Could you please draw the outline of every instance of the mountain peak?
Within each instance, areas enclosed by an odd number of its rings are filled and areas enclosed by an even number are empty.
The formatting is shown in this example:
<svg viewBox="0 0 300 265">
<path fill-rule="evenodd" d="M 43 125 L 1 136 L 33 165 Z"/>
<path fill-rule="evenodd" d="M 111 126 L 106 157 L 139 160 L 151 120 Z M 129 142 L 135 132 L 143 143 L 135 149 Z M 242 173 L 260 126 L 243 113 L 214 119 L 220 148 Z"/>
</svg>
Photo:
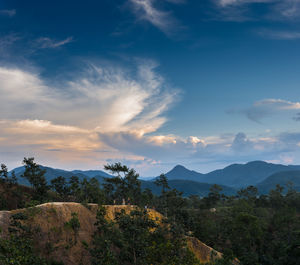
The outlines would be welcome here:
<svg viewBox="0 0 300 265">
<path fill-rule="evenodd" d="M 189 171 L 187 168 L 181 165 L 177 165 L 171 170 L 188 170 Z"/>
</svg>

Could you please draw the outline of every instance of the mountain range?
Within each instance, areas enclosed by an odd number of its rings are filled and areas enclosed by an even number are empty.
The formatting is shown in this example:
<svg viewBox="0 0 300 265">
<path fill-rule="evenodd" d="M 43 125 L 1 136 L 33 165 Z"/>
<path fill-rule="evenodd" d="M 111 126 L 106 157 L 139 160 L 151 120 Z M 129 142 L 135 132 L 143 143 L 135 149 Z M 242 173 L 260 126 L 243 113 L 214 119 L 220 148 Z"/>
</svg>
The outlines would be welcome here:
<svg viewBox="0 0 300 265">
<path fill-rule="evenodd" d="M 89 170 L 85 171 L 81 170 L 77 170 L 69 171 L 60 169 L 56 169 L 49 167 L 41 166 L 40 164 L 40 168 L 46 171 L 45 176 L 46 179 L 48 183 L 50 183 L 52 179 L 53 179 L 59 176 L 65 177 L 68 181 L 72 176 L 76 176 L 81 180 L 85 178 L 89 179 L 94 177 L 101 183 L 103 182 L 103 178 L 106 177 L 112 177 L 112 176 L 103 171 L 99 170 Z M 17 178 L 19 184 L 28 185 L 29 185 L 29 182 L 25 179 L 21 177 L 24 171 L 24 166 L 13 169 L 13 170 L 9 172 L 11 173 L 14 171 Z"/>
<path fill-rule="evenodd" d="M 253 161 L 245 164 L 233 164 L 222 169 L 217 170 L 204 174 L 185 168 L 184 166 L 178 165 L 165 174 L 168 179 L 169 185 L 171 188 L 175 188 L 183 193 L 184 196 L 194 195 L 205 196 L 209 193 L 209 189 L 213 184 L 217 184 L 221 186 L 225 195 L 234 195 L 238 189 L 252 185 L 257 187 L 260 193 L 267 193 L 278 184 L 285 186 L 290 182 L 294 183 L 294 188 L 300 191 L 300 165 L 285 165 L 268 163 L 263 161 Z M 42 169 L 47 170 L 45 176 L 48 182 L 59 176 L 63 176 L 68 180 L 73 176 L 77 176 L 81 180 L 85 178 L 89 179 L 94 177 L 101 183 L 103 183 L 103 177 L 113 177 L 102 170 L 89 170 L 85 171 L 81 170 L 77 170 L 69 171 L 60 169 L 56 169 L 48 167 L 40 166 Z M 151 180 L 141 178 L 142 188 L 144 189 L 148 188 L 156 194 L 160 194 L 160 188 L 155 185 L 154 182 L 155 178 Z M 24 167 L 19 167 L 14 169 L 16 175 L 20 184 L 27 185 L 30 184 L 23 178 L 21 176 L 24 171 Z"/>
<path fill-rule="evenodd" d="M 180 165 L 175 166 L 172 170 L 165 174 L 169 180 L 178 179 L 182 179 L 195 181 L 204 183 L 224 185 L 229 186 L 235 188 L 242 188 L 246 187 L 250 185 L 256 185 L 263 181 L 267 178 L 273 174 L 280 172 L 295 171 L 300 170 L 300 165 L 285 165 L 268 163 L 263 161 L 254 161 L 244 164 L 233 164 L 228 166 L 223 169 L 216 170 L 206 174 L 199 173 L 195 171 L 189 170 L 184 167 Z"/>
</svg>

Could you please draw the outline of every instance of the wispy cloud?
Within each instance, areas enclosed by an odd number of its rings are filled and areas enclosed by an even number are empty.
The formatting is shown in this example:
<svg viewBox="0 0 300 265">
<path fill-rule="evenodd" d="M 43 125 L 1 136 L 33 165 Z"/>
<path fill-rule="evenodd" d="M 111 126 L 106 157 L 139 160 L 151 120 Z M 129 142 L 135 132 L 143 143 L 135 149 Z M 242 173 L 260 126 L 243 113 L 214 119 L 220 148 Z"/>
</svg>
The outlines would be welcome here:
<svg viewBox="0 0 300 265">
<path fill-rule="evenodd" d="M 232 20 L 236 19 L 238 21 L 250 19 L 261 19 L 284 20 L 288 20 L 298 18 L 300 17 L 300 0 L 284 0 L 280 1 L 276 0 L 212 0 L 216 5 L 223 16 L 223 19 L 228 20 L 228 19 Z M 252 17 L 251 13 L 253 4 L 260 4 L 265 4 L 265 12 L 260 14 L 260 17 Z"/>
<path fill-rule="evenodd" d="M 12 17 L 16 15 L 16 10 L 14 9 L 5 9 L 3 10 L 4 9 L 0 10 L 0 16 L 5 16 Z"/>
<path fill-rule="evenodd" d="M 0 37 L 0 50 L 2 53 L 2 55 L 7 53 L 8 50 L 10 50 L 14 43 L 15 43 L 22 38 L 19 35 L 15 33 L 13 33 Z"/>
<path fill-rule="evenodd" d="M 300 39 L 300 31 L 279 31 L 271 30 L 263 29 L 265 30 L 260 30 L 256 33 L 259 33 L 257 34 L 265 38 L 281 40 L 295 40 Z"/>
<path fill-rule="evenodd" d="M 129 0 L 132 6 L 132 8 L 138 19 L 147 21 L 156 27 L 167 35 L 170 36 L 174 34 L 180 26 L 178 21 L 174 18 L 171 11 L 164 11 L 157 8 L 156 5 L 157 0 Z M 175 4 L 183 3 L 185 1 L 175 0 L 170 0 L 166 1 Z M 167 0 L 162 0 L 165 1 Z"/>
<path fill-rule="evenodd" d="M 36 40 L 37 45 L 38 43 L 39 48 L 43 49 L 52 48 L 57 48 L 67 44 L 74 41 L 73 37 L 67 37 L 66 39 L 62 40 L 58 40 L 52 39 L 48 37 L 41 37 Z"/>
<path fill-rule="evenodd" d="M 135 74 L 120 68 L 108 67 L 99 67 L 91 64 L 78 78 L 62 83 L 58 86 L 47 85 L 37 74 L 19 69 L 4 68 L 0 66 L 0 78 L 1 84 L 0 91 L 3 101 L 0 107 L 1 119 L 29 119 L 48 120 L 60 124 L 72 124 L 83 128 L 96 129 L 102 131 L 129 130 L 138 131 L 142 134 L 154 131 L 162 125 L 166 120 L 163 114 L 175 100 L 178 91 L 165 89 L 165 81 L 155 70 L 156 65 L 151 60 L 138 64 Z"/>
<path fill-rule="evenodd" d="M 278 1 L 278 3 L 274 6 L 274 10 L 284 18 L 291 19 L 292 19 L 296 18 L 300 16 L 300 0 L 284 0 L 282 1 Z"/>
<path fill-rule="evenodd" d="M 300 102 L 294 102 L 286 100 L 278 99 L 263 99 L 265 100 L 258 101 L 254 103 L 251 107 L 243 109 L 237 110 L 229 110 L 228 113 L 239 113 L 244 115 L 251 120 L 257 122 L 261 122 L 262 119 L 269 116 L 285 111 L 296 112 L 294 111 L 300 110 Z"/>
</svg>

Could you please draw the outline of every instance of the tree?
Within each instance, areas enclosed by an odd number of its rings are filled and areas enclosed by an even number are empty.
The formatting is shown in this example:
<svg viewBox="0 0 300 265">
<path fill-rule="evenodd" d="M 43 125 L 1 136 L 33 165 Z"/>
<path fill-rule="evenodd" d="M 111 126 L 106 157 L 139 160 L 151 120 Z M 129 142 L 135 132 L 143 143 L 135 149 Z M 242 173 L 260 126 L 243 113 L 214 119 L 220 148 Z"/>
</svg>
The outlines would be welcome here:
<svg viewBox="0 0 300 265">
<path fill-rule="evenodd" d="M 110 164 L 104 166 L 105 170 L 109 170 L 112 174 L 116 174 L 117 176 L 110 178 L 104 178 L 105 182 L 103 185 L 106 194 L 109 198 L 110 203 L 115 200 L 120 203 L 124 200 L 130 200 L 131 203 L 135 204 L 139 204 L 141 200 L 141 183 L 138 178 L 139 176 L 134 169 L 130 169 L 126 166 L 119 163 L 114 164 Z"/>
<path fill-rule="evenodd" d="M 1 163 L 0 177 L 3 182 L 6 183 L 8 182 L 8 177 L 9 179 L 8 174 L 8 170 L 6 165 L 2 164 Z"/>
<path fill-rule="evenodd" d="M 215 184 L 210 187 L 210 191 L 207 198 L 207 203 L 208 207 L 216 206 L 215 205 L 219 200 L 220 202 L 221 196 L 220 192 L 222 191 L 222 187 L 216 184 Z"/>
<path fill-rule="evenodd" d="M 68 195 L 69 195 L 70 191 L 70 189 L 68 185 L 67 184 L 65 177 L 60 176 L 51 180 L 51 185 L 52 189 L 58 193 L 63 200 L 65 200 Z"/>
<path fill-rule="evenodd" d="M 117 264 L 128 265 L 137 264 L 141 265 L 145 264 L 180 265 L 195 265 L 199 263 L 193 254 L 187 249 L 185 239 L 181 229 L 172 223 L 164 224 L 158 224 L 148 216 L 147 211 L 141 210 L 133 210 L 127 215 L 124 210 L 117 214 L 114 221 L 108 221 L 105 217 L 106 212 L 104 207 L 100 207 L 97 214 L 97 229 L 93 237 L 93 248 L 91 252 L 93 264 L 113 265 Z"/>
<path fill-rule="evenodd" d="M 239 198 L 243 198 L 249 201 L 255 201 L 256 197 L 257 199 L 258 193 L 258 189 L 255 187 L 251 185 L 252 186 L 249 186 L 245 189 L 240 189 L 242 190 L 238 191 L 238 196 Z"/>
<path fill-rule="evenodd" d="M 103 192 L 101 191 L 99 183 L 97 179 L 95 178 L 93 178 L 89 180 L 85 178 L 80 182 L 80 200 L 87 203 L 99 203 L 97 204 L 103 203 Z"/>
<path fill-rule="evenodd" d="M 72 176 L 69 181 L 69 183 L 70 195 L 74 197 L 74 201 L 79 201 L 80 191 L 80 185 L 79 178 L 76 176 Z"/>
<path fill-rule="evenodd" d="M 49 188 L 45 177 L 46 170 L 42 170 L 39 165 L 34 162 L 34 158 L 33 157 L 31 158 L 24 158 L 23 163 L 25 166 L 25 172 L 20 176 L 26 179 L 27 179 L 33 188 L 35 193 L 35 199 L 42 200 L 40 201 L 44 200 L 46 195 Z"/>
<path fill-rule="evenodd" d="M 163 193 L 167 192 L 165 191 L 171 188 L 169 187 L 167 177 L 166 178 L 165 174 L 161 174 L 157 179 L 156 177 L 154 184 L 158 186 L 161 186 L 162 188 L 162 193 Z"/>
</svg>

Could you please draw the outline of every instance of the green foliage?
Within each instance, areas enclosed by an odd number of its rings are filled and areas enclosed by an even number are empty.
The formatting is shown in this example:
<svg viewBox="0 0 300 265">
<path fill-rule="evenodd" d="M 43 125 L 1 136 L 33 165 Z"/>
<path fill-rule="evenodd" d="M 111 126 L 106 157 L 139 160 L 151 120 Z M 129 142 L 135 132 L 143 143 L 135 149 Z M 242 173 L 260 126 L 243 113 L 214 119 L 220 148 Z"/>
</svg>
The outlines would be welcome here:
<svg viewBox="0 0 300 265">
<path fill-rule="evenodd" d="M 8 238 L 0 238 L 0 264 L 3 265 L 48 265 L 63 264 L 52 261 L 47 260 L 39 256 L 34 247 L 34 244 L 30 227 L 24 226 L 21 221 L 27 220 L 28 216 L 25 214 L 20 212 L 15 214 L 11 216 L 10 227 L 10 233 Z"/>
<path fill-rule="evenodd" d="M 213 184 L 207 197 L 201 198 L 197 196 L 183 197 L 181 192 L 174 189 L 170 189 L 167 178 L 162 174 L 155 182 L 161 188 L 161 192 L 155 195 L 148 189 L 141 191 L 139 176 L 135 171 L 119 163 L 105 166 L 116 177 L 106 178 L 102 189 L 96 178 L 79 180 L 75 175 L 68 182 L 62 176 L 51 181 L 53 191 L 49 193 L 45 180 L 44 173 L 32 158 L 24 158 L 25 170 L 23 177 L 27 178 L 31 184 L 33 189 L 29 191 L 9 180 L 7 168 L 2 164 L 0 172 L 0 184 L 5 193 L 0 193 L 0 209 L 8 209 L 12 203 L 10 198 L 15 198 L 14 207 L 30 207 L 45 201 L 58 200 L 79 202 L 86 206 L 90 203 L 108 204 L 121 203 L 123 199 L 142 208 L 153 207 L 167 217 L 166 224 L 158 225 L 149 218 L 146 211 L 133 211 L 129 214 L 120 213 L 113 222 L 105 219 L 105 208 L 99 207 L 97 214 L 96 230 L 91 246 L 82 241 L 82 247 L 90 250 L 92 257 L 92 264 L 165 264 L 197 264 L 194 255 L 187 249 L 184 235 L 193 235 L 203 242 L 224 254 L 222 259 L 213 262 L 210 264 L 224 265 L 231 264 L 234 257 L 238 258 L 242 264 L 250 265 L 295 265 L 299 263 L 300 253 L 300 193 L 294 190 L 293 185 L 289 183 L 286 192 L 279 185 L 267 195 L 258 196 L 256 187 L 250 186 L 239 191 L 236 196 L 225 197 L 221 193 L 221 187 Z M 55 264 L 38 257 L 39 253 L 35 250 L 30 227 L 23 225 L 38 213 L 34 208 L 29 208 L 23 213 L 12 215 L 9 238 L 0 239 L 0 264 Z M 65 247 L 70 249 L 77 240 L 77 235 L 80 228 L 80 222 L 76 213 L 72 213 L 72 217 L 66 224 L 66 228 L 74 232 L 74 236 Z M 50 252 L 52 247 L 49 243 L 47 248 Z"/>
<path fill-rule="evenodd" d="M 117 214 L 115 222 L 105 220 L 105 207 L 100 207 L 97 214 L 97 229 L 93 239 L 93 249 L 91 250 L 92 260 L 92 264 L 140 264 L 162 264 L 166 265 L 170 264 L 179 265 L 195 265 L 199 263 L 194 256 L 187 248 L 182 232 L 172 223 L 161 226 L 157 224 L 148 216 L 146 211 L 133 210 L 128 215 L 123 211 Z"/>
<path fill-rule="evenodd" d="M 72 212 L 71 215 L 72 216 L 70 220 L 69 221 L 65 223 L 65 227 L 71 228 L 73 231 L 74 232 L 75 244 L 77 243 L 78 232 L 80 228 L 80 222 L 78 218 L 78 214 L 74 212 Z"/>
<path fill-rule="evenodd" d="M 43 201 L 47 194 L 47 192 L 49 188 L 46 181 L 45 176 L 46 171 L 41 169 L 38 164 L 34 163 L 34 158 L 24 158 L 23 163 L 25 167 L 25 171 L 22 175 L 22 177 L 27 179 L 32 186 L 35 192 L 35 198 L 38 200 Z"/>
<path fill-rule="evenodd" d="M 112 174 L 116 174 L 117 176 L 110 178 L 104 178 L 105 182 L 103 185 L 107 200 L 107 203 L 113 203 L 114 201 L 121 204 L 124 199 L 129 203 L 133 204 L 140 205 L 142 195 L 141 194 L 141 184 L 139 180 L 139 176 L 134 169 L 130 169 L 126 166 L 125 166 L 120 163 L 116 163 L 114 164 L 109 164 L 105 166 L 105 170 L 109 170 Z"/>
<path fill-rule="evenodd" d="M 65 177 L 60 176 L 51 180 L 51 188 L 64 200 L 66 199 L 70 192 L 70 189 L 68 185 L 67 184 Z"/>
<path fill-rule="evenodd" d="M 155 185 L 163 187 L 162 188 L 162 193 L 163 193 L 167 190 L 171 188 L 169 187 L 167 177 L 163 174 L 161 174 L 157 179 L 156 177 L 155 183 L 154 181 Z"/>
</svg>

